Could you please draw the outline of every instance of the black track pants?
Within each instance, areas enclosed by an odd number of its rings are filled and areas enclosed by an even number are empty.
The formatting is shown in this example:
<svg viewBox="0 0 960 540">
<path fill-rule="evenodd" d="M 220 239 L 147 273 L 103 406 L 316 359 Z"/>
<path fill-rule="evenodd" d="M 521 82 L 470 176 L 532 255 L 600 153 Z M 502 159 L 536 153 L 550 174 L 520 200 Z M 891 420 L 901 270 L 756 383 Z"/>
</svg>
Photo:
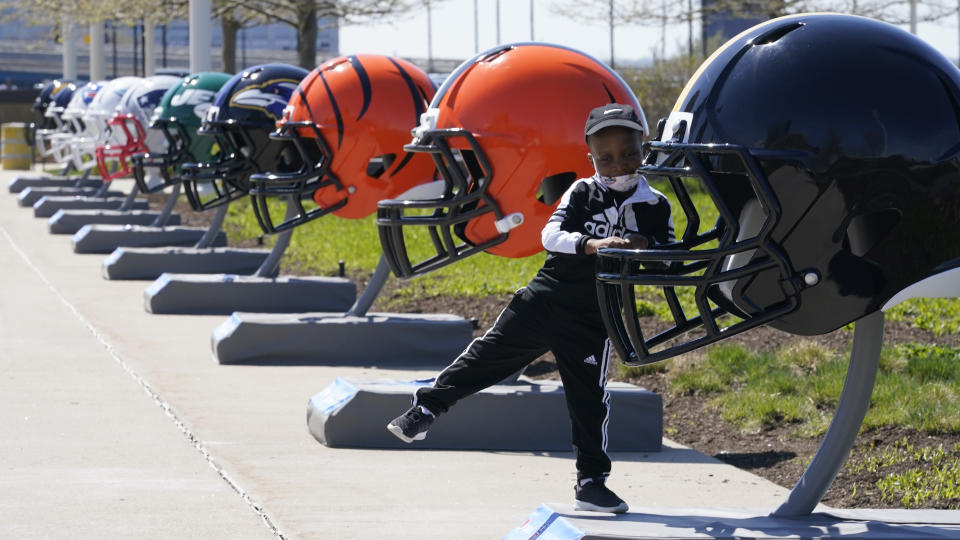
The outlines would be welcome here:
<svg viewBox="0 0 960 540">
<path fill-rule="evenodd" d="M 525 287 L 518 291 L 490 329 L 482 337 L 475 339 L 459 357 L 439 374 L 433 386 L 417 390 L 415 401 L 437 414 L 445 412 L 459 400 L 497 383 L 517 372 L 549 350 L 556 357 L 572 426 L 572 441 L 580 476 L 595 476 L 609 473 L 611 464 L 606 452 L 609 395 L 604 391 L 610 355 L 610 344 L 598 313 L 574 309 L 550 301 L 547 294 L 535 293 Z"/>
</svg>

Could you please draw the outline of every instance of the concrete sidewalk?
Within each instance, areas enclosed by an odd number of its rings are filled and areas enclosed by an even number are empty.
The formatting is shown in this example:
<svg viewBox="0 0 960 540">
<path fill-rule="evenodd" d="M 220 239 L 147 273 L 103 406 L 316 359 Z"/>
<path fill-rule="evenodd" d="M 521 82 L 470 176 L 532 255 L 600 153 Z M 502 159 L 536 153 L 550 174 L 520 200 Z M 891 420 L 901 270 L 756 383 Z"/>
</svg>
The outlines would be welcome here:
<svg viewBox="0 0 960 540">
<path fill-rule="evenodd" d="M 69 236 L 49 235 L 45 222 L 18 205 L 5 186 L 18 172 L 0 171 L 0 366 L 0 428 L 5 434 L 0 445 L 0 537 L 252 538 L 279 535 L 292 538 L 436 538 L 483 539 L 502 538 L 543 502 L 571 503 L 574 470 L 572 453 L 534 453 L 331 449 L 314 441 L 304 418 L 308 400 L 338 377 L 410 380 L 434 375 L 434 371 L 397 371 L 351 367 L 283 366 L 220 366 L 211 358 L 210 335 L 225 316 L 153 316 L 142 308 L 146 281 L 105 281 L 101 276 L 102 255 L 78 255 L 71 252 Z M 633 506 L 649 508 L 732 506 L 774 509 L 786 496 L 787 490 L 667 440 L 663 453 L 616 456 L 610 485 Z M 398 412 L 384 411 L 383 424 Z"/>
</svg>

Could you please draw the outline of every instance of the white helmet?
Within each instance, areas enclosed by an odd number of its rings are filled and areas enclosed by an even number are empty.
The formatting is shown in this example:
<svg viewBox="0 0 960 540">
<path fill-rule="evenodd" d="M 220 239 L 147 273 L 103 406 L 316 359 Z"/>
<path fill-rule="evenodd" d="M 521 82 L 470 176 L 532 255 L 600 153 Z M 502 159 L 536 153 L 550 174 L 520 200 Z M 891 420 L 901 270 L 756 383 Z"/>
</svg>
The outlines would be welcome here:
<svg viewBox="0 0 960 540">
<path fill-rule="evenodd" d="M 180 82 L 183 78 L 170 75 L 156 75 L 141 80 L 135 85 L 128 88 L 118 103 L 107 123 L 109 134 L 95 149 L 97 164 L 101 177 L 106 180 L 130 175 L 132 171 L 131 157 L 135 154 L 163 151 L 166 139 L 161 131 L 147 129 L 154 111 L 167 91 Z M 148 171 L 148 176 L 159 178 L 156 171 Z"/>
<path fill-rule="evenodd" d="M 86 110 L 97 94 L 105 86 L 106 81 L 89 82 L 76 90 L 61 115 L 62 120 L 67 129 L 50 137 L 49 141 L 51 156 L 59 163 L 64 164 L 69 160 L 73 160 L 75 167 L 79 169 L 84 162 L 77 150 L 76 144 L 79 139 L 84 136 L 85 126 L 83 119 Z"/>
<path fill-rule="evenodd" d="M 85 170 L 93 167 L 97 164 L 94 158 L 96 147 L 106 143 L 109 133 L 107 121 L 114 116 L 114 111 L 126 92 L 134 86 L 140 83 L 143 79 L 139 77 L 126 76 L 109 81 L 96 95 L 83 114 L 84 131 L 82 136 L 77 138 L 74 147 L 74 162 L 78 169 Z"/>
</svg>

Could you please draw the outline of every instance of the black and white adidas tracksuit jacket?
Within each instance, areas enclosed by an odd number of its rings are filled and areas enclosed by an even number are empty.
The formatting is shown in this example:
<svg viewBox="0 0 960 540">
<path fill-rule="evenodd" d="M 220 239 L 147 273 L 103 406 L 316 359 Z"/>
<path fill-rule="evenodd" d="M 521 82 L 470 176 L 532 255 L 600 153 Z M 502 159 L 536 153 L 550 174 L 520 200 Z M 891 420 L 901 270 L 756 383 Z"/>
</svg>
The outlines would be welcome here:
<svg viewBox="0 0 960 540">
<path fill-rule="evenodd" d="M 554 353 L 567 398 L 577 470 L 580 477 L 607 475 L 612 467 L 606 452 L 609 395 L 605 390 L 610 354 L 610 345 L 600 316 L 595 286 L 595 256 L 584 255 L 584 245 L 589 238 L 625 237 L 631 233 L 645 234 L 662 243 L 673 237 L 669 202 L 642 179 L 633 192 L 617 193 L 604 186 L 594 177 L 576 181 L 567 191 L 542 233 L 543 243 L 548 252 L 545 264 L 527 286 L 520 289 L 487 332 L 473 341 L 456 360 L 439 374 L 433 386 L 418 389 L 414 402 L 437 414 L 445 412 L 459 400 L 490 386 L 517 372 L 548 351 Z"/>
<path fill-rule="evenodd" d="M 664 195 L 654 189 L 642 178 L 633 191 L 621 193 L 609 189 L 595 176 L 577 180 L 564 194 L 556 210 L 542 231 L 542 243 L 548 254 L 544 265 L 530 284 L 531 288 L 554 295 L 556 301 L 585 310 L 599 310 L 595 285 L 595 256 L 586 256 L 583 249 L 590 238 L 625 237 L 631 234 L 643 234 L 655 243 L 665 243 L 673 239 L 673 227 L 669 202 Z"/>
</svg>

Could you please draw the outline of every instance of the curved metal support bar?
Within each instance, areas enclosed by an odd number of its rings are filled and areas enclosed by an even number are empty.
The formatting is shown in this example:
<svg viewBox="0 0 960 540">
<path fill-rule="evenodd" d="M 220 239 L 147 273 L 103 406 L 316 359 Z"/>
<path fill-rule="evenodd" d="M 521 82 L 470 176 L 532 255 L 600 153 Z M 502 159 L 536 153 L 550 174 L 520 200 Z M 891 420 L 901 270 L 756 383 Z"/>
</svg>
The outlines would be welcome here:
<svg viewBox="0 0 960 540">
<path fill-rule="evenodd" d="M 381 255 L 374 273 L 361 295 L 357 299 L 353 305 L 345 314 L 349 316 L 364 316 L 372 305 L 381 292 L 391 272 L 385 256 Z"/>
<path fill-rule="evenodd" d="M 268 256 L 257 270 L 254 275 L 258 277 L 272 277 L 277 275 L 280 261 L 290 242 L 292 234 L 295 228 L 292 227 L 285 230 L 278 235 L 275 243 Z M 299 214 L 298 207 L 291 196 L 287 203 L 284 220 L 285 222 L 293 218 Z"/>
<path fill-rule="evenodd" d="M 96 198 L 105 198 L 113 182 L 103 181 L 97 189 L 92 196 Z M 86 169 L 85 174 L 89 172 L 92 169 Z M 79 180 L 78 183 L 79 186 Z"/>
<path fill-rule="evenodd" d="M 118 209 L 117 211 L 126 212 L 131 210 L 135 202 L 136 198 L 139 193 L 139 187 L 135 183 L 134 185 L 124 201 Z"/>
<path fill-rule="evenodd" d="M 181 191 L 181 183 L 176 183 L 173 188 L 164 206 L 156 218 L 151 224 L 150 226 L 159 227 L 166 225 Z"/>
<path fill-rule="evenodd" d="M 878 362 L 883 339 L 884 313 L 877 311 L 855 322 L 854 341 L 847 373 L 837 409 L 825 436 L 813 459 L 784 502 L 770 515 L 778 517 L 808 516 L 821 500 L 849 455 L 867 410 L 878 370 Z"/>
<path fill-rule="evenodd" d="M 196 249 L 201 249 L 210 247 L 216 238 L 217 234 L 219 231 L 226 216 L 227 210 L 229 206 L 228 204 L 223 204 L 218 207 L 213 219 L 207 230 L 194 246 Z"/>
<path fill-rule="evenodd" d="M 78 177 L 74 183 L 74 187 L 82 187 L 84 183 L 88 178 L 91 173 L 91 169 L 87 169 Z M 74 167 L 72 161 L 69 161 L 61 173 L 62 176 L 67 176 Z"/>
</svg>

